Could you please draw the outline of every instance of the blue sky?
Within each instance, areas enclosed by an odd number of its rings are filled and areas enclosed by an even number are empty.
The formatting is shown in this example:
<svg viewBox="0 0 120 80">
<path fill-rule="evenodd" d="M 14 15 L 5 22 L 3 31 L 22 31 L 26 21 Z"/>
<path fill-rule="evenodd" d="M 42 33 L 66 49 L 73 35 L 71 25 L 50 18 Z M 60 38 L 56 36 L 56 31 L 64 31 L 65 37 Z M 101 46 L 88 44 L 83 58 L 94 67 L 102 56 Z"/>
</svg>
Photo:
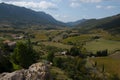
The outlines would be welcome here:
<svg viewBox="0 0 120 80">
<path fill-rule="evenodd" d="M 29 8 L 34 10 L 37 11 L 43 11 L 51 15 L 56 19 L 64 22 L 74 21 L 79 20 L 84 18 L 88 19 L 93 18 L 101 18 L 114 15 L 120 13 L 120 0 L 0 0 L 0 2 L 5 2 L 7 3 L 16 5 Z"/>
</svg>

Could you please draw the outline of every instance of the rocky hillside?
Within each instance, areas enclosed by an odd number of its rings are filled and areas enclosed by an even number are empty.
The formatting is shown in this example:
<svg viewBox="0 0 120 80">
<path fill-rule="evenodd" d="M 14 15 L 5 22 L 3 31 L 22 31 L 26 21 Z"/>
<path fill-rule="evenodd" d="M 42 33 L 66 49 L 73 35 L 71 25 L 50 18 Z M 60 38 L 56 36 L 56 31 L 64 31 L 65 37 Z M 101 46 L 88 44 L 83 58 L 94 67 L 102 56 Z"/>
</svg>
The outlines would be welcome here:
<svg viewBox="0 0 120 80">
<path fill-rule="evenodd" d="M 50 76 L 49 69 L 48 65 L 43 63 L 36 63 L 32 65 L 28 68 L 30 69 L 24 69 L 20 70 L 10 73 L 5 73 L 7 72 L 0 74 L 0 80 L 51 80 Z"/>
</svg>

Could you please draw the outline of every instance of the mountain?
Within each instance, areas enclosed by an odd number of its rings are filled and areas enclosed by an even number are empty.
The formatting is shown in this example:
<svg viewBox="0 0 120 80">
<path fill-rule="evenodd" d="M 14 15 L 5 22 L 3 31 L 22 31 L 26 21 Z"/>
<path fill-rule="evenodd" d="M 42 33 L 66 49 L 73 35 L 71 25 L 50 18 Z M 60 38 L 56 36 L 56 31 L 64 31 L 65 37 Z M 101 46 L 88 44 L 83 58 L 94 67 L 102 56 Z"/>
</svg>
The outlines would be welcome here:
<svg viewBox="0 0 120 80">
<path fill-rule="evenodd" d="M 64 26 L 65 24 L 61 22 L 56 20 L 50 15 L 43 12 L 37 12 L 30 9 L 28 9 L 24 7 L 20 7 L 9 4 L 4 3 L 0 3 L 0 24 L 9 24 L 11 26 L 18 26 L 16 27 L 20 26 L 24 26 L 35 25 L 45 25 L 60 26 Z"/>
<path fill-rule="evenodd" d="M 120 14 L 119 14 L 117 15 L 116 15 L 104 18 L 98 19 L 90 19 L 82 23 L 78 24 L 75 28 L 85 29 L 89 30 L 90 29 L 99 29 L 97 28 L 103 29 L 112 33 L 120 33 Z"/>
<path fill-rule="evenodd" d="M 78 20 L 74 22 L 68 22 L 65 24 L 71 27 L 73 27 L 77 25 L 86 21 L 88 20 L 86 19 L 80 19 L 82 20 Z"/>
</svg>

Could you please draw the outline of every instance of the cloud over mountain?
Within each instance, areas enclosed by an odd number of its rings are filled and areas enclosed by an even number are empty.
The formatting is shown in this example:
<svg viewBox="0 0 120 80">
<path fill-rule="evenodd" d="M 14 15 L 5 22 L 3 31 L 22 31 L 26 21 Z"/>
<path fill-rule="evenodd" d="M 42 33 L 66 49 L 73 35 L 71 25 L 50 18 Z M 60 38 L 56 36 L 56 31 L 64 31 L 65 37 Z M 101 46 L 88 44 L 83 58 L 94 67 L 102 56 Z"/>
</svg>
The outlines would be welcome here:
<svg viewBox="0 0 120 80">
<path fill-rule="evenodd" d="M 29 8 L 36 9 L 34 10 L 45 9 L 57 9 L 57 5 L 54 3 L 47 1 L 38 1 L 40 2 L 31 1 L 27 2 L 29 1 L 16 0 L 1 0 L 4 1 L 9 4 L 18 5 L 16 6 L 20 6 L 24 7 L 22 6 Z"/>
</svg>

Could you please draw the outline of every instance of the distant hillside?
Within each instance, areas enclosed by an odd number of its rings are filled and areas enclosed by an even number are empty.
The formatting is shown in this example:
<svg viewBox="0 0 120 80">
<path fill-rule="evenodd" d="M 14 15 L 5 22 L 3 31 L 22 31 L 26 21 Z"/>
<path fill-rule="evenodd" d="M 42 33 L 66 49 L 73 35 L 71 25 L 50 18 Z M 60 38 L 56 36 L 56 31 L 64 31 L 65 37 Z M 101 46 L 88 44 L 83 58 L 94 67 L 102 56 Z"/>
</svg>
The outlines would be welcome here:
<svg viewBox="0 0 120 80">
<path fill-rule="evenodd" d="M 86 21 L 88 21 L 86 19 L 82 19 L 74 22 L 67 22 L 66 24 L 71 27 L 73 27 L 77 25 Z"/>
<path fill-rule="evenodd" d="M 22 7 L 15 6 L 10 4 L 2 3 L 0 3 L 0 24 L 4 25 L 7 24 L 11 26 L 16 26 L 14 27 L 22 26 L 37 25 L 49 25 L 60 26 L 64 26 L 65 24 L 56 20 L 50 15 L 43 12 L 38 12 Z"/>
<path fill-rule="evenodd" d="M 108 17 L 100 19 L 90 19 L 84 22 L 77 25 L 76 28 L 87 29 L 87 30 L 92 29 L 96 29 L 100 28 L 108 31 L 112 33 L 120 33 L 120 14 L 117 15 Z"/>
</svg>

